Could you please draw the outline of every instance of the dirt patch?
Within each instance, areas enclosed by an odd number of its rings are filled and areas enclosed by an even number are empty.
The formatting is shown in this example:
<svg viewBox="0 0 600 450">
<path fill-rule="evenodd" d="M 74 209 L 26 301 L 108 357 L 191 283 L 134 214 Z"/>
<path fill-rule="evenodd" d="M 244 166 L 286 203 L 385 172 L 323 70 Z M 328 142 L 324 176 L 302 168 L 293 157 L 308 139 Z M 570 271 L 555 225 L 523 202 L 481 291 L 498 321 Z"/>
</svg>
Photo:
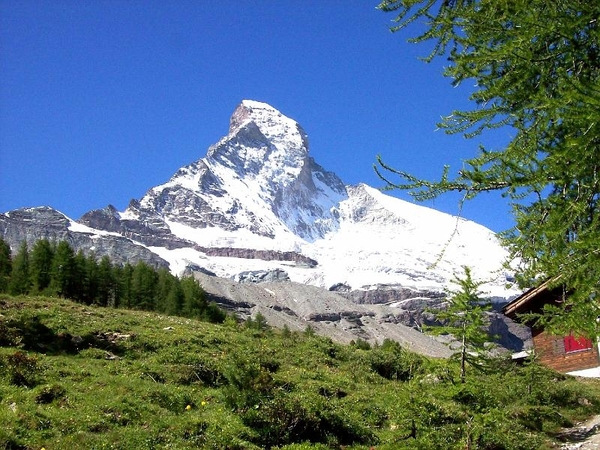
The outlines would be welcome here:
<svg viewBox="0 0 600 450">
<path fill-rule="evenodd" d="M 564 443 L 557 447 L 561 450 L 600 450 L 600 415 L 596 415 L 586 421 L 579 424 L 571 428 L 565 430 L 558 435 L 558 439 Z"/>
</svg>

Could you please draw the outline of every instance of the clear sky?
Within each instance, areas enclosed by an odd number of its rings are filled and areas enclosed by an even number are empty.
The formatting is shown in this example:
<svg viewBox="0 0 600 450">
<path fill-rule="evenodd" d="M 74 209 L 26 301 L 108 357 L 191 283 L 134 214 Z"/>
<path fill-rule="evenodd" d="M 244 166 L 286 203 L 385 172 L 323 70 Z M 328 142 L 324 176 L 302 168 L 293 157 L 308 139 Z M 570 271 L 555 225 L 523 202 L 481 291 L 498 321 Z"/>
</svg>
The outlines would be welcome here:
<svg viewBox="0 0 600 450">
<path fill-rule="evenodd" d="M 377 188 L 382 186 L 372 167 L 378 153 L 392 166 L 429 179 L 438 177 L 445 163 L 458 170 L 463 159 L 475 155 L 480 142 L 436 131 L 436 122 L 454 109 L 468 107 L 469 86 L 451 88 L 450 81 L 442 76 L 443 59 L 427 64 L 417 59 L 428 54 L 429 48 L 406 43 L 407 34 L 390 33 L 393 15 L 376 10 L 377 1 L 317 0 L 249 0 L 228 2 L 207 0 L 0 0 L 0 212 L 22 207 L 49 205 L 77 220 L 85 212 L 111 204 L 123 211 L 131 198 L 140 198 L 149 188 L 167 181 L 177 169 L 205 156 L 208 147 L 227 133 L 230 115 L 243 98 L 266 102 L 300 123 L 308 134 L 311 154 L 321 166 L 336 173 L 346 184 L 366 183 Z M 500 232 L 513 224 L 507 203 L 498 196 L 489 194 L 465 206 L 462 215 Z M 457 215 L 458 197 L 447 196 L 425 205 Z M 506 129 L 485 144 L 498 145 L 510 135 Z M 408 200 L 406 192 L 393 194 Z"/>
</svg>

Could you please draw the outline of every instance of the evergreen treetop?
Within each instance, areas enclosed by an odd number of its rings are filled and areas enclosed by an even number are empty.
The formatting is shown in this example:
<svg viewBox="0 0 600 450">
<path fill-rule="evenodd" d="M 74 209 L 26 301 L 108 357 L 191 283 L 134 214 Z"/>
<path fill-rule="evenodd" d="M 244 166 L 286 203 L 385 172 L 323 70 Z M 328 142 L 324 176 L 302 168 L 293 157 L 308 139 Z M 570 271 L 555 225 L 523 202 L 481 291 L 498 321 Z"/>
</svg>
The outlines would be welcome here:
<svg viewBox="0 0 600 450">
<path fill-rule="evenodd" d="M 30 252 L 27 242 L 22 242 L 16 255 L 12 259 L 9 245 L 0 238 L 0 293 L 8 292 L 13 295 L 45 295 L 53 297 L 63 297 L 82 303 L 104 306 L 147 310 L 194 318 L 220 324 L 227 318 L 226 313 L 213 303 L 207 301 L 205 292 L 196 280 L 190 276 L 180 278 L 173 275 L 165 268 L 157 269 L 141 261 L 135 264 L 115 265 L 106 254 L 99 260 L 93 252 L 86 255 L 81 250 L 76 253 L 67 241 L 51 242 L 44 239 L 35 242 Z"/>
<path fill-rule="evenodd" d="M 470 267 L 464 267 L 464 277 L 455 276 L 453 281 L 458 288 L 447 291 L 447 307 L 435 311 L 436 318 L 442 322 L 440 326 L 427 327 L 434 335 L 449 334 L 453 336 L 458 343 L 458 351 L 455 355 L 460 359 L 461 373 L 461 381 L 465 382 L 467 362 L 476 367 L 481 367 L 486 358 L 487 350 L 486 345 L 490 343 L 491 337 L 488 332 L 489 318 L 486 313 L 492 308 L 489 300 L 483 298 L 483 294 L 479 289 L 483 282 L 473 280 Z"/>
</svg>

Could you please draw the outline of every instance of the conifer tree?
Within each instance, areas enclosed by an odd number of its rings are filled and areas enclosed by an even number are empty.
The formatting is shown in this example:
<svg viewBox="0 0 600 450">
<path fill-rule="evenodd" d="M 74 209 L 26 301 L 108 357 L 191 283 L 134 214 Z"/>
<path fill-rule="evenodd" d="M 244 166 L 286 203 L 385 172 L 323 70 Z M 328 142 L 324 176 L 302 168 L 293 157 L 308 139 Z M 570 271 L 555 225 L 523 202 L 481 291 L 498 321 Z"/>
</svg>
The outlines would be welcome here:
<svg viewBox="0 0 600 450">
<path fill-rule="evenodd" d="M 72 271 L 68 297 L 76 301 L 88 304 L 92 303 L 97 293 L 97 282 L 96 277 L 97 265 L 93 254 L 86 256 L 81 248 L 73 257 Z"/>
<path fill-rule="evenodd" d="M 92 251 L 86 257 L 80 249 L 76 256 L 76 263 L 77 271 L 82 280 L 81 286 L 82 292 L 79 296 L 85 304 L 98 304 L 100 292 L 99 267 L 95 253 Z"/>
<path fill-rule="evenodd" d="M 0 293 L 8 292 L 8 288 L 12 267 L 11 255 L 11 251 L 10 247 L 4 240 L 0 238 Z"/>
<path fill-rule="evenodd" d="M 60 241 L 57 246 L 55 252 L 52 267 L 52 271 L 50 285 L 50 289 L 54 295 L 64 298 L 74 298 L 75 290 L 75 256 L 72 247 L 65 241 Z"/>
<path fill-rule="evenodd" d="M 131 278 L 131 286 L 130 299 L 132 307 L 147 310 L 154 310 L 156 306 L 155 301 L 156 287 L 158 278 L 155 270 L 143 261 L 140 261 L 134 266 Z"/>
<path fill-rule="evenodd" d="M 185 296 L 179 279 L 174 278 L 166 295 L 165 300 L 165 313 L 172 315 L 182 315 Z"/>
<path fill-rule="evenodd" d="M 444 73 L 456 86 L 466 81 L 475 86 L 470 97 L 473 107 L 467 110 L 455 110 L 438 125 L 449 134 L 462 134 L 467 138 L 476 138 L 483 133 L 503 127 L 513 136 L 508 144 L 499 148 L 479 147 L 479 151 L 455 173 L 446 165 L 438 181 L 429 181 L 389 166 L 379 156 L 376 169 L 389 188 L 408 189 L 417 200 L 431 199 L 450 191 L 462 192 L 466 201 L 484 192 L 498 191 L 511 202 L 515 221 L 514 227 L 501 235 L 513 258 L 522 263 L 517 277 L 522 287 L 528 287 L 550 278 L 573 293 L 564 304 L 545 315 L 546 324 L 558 331 L 577 331 L 590 336 L 599 335 L 600 304 L 595 300 L 600 286 L 600 119 L 600 2 L 584 0 L 523 0 L 507 1 L 483 0 L 384 0 L 379 7 L 396 15 L 394 31 L 413 28 L 416 32 L 410 42 L 433 42 L 433 50 L 426 61 L 442 56 L 449 60 Z"/>
<path fill-rule="evenodd" d="M 118 288 L 117 303 L 117 307 L 129 308 L 133 308 L 132 294 L 132 290 L 133 266 L 127 262 L 122 268 L 117 268 L 115 275 L 117 279 Z"/>
<path fill-rule="evenodd" d="M 8 290 L 11 295 L 21 295 L 28 294 L 31 288 L 29 253 L 27 242 L 23 241 L 20 246 L 18 251 L 12 262 L 12 267 Z"/>
<path fill-rule="evenodd" d="M 95 299 L 96 303 L 102 306 L 116 306 L 116 282 L 112 264 L 108 256 L 104 255 L 101 259 L 97 267 L 97 295 Z"/>
<path fill-rule="evenodd" d="M 491 341 L 488 331 L 489 319 L 486 313 L 491 307 L 489 300 L 484 300 L 479 287 L 484 283 L 473 281 L 470 267 L 464 267 L 465 274 L 463 278 L 455 276 L 454 283 L 458 286 L 458 290 L 447 290 L 447 307 L 435 312 L 437 319 L 442 321 L 442 325 L 428 328 L 433 334 L 450 334 L 459 342 L 459 352 L 455 354 L 459 356 L 461 371 L 461 381 L 465 382 L 467 363 L 479 367 L 485 359 L 486 351 L 485 344 Z"/>
<path fill-rule="evenodd" d="M 45 292 L 48 288 L 50 284 L 53 258 L 54 257 L 53 246 L 47 239 L 41 239 L 35 242 L 30 253 L 30 269 L 33 294 L 40 294 Z"/>
<path fill-rule="evenodd" d="M 167 307 L 165 301 L 167 297 L 172 285 L 174 281 L 173 278 L 174 278 L 166 268 L 160 268 L 157 272 L 156 295 L 156 305 L 157 311 L 162 312 L 166 312 Z"/>
<path fill-rule="evenodd" d="M 193 277 L 183 277 L 180 282 L 184 294 L 183 315 L 187 317 L 193 317 L 200 318 L 207 306 L 204 291 Z"/>
</svg>

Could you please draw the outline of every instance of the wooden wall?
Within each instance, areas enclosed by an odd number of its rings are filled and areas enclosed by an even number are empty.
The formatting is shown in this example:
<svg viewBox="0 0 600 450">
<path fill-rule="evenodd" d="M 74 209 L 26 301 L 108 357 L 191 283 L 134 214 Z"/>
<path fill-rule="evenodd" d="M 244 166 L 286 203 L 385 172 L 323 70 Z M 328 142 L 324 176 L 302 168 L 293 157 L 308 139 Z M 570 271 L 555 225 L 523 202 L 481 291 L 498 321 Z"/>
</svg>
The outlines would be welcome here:
<svg viewBox="0 0 600 450">
<path fill-rule="evenodd" d="M 598 344 L 594 343 L 593 348 L 569 353 L 565 353 L 564 339 L 560 336 L 551 335 L 541 330 L 532 330 L 533 343 L 535 351 L 538 356 L 541 363 L 549 367 L 562 373 L 587 369 L 600 366 L 600 360 L 598 354 Z"/>
</svg>

